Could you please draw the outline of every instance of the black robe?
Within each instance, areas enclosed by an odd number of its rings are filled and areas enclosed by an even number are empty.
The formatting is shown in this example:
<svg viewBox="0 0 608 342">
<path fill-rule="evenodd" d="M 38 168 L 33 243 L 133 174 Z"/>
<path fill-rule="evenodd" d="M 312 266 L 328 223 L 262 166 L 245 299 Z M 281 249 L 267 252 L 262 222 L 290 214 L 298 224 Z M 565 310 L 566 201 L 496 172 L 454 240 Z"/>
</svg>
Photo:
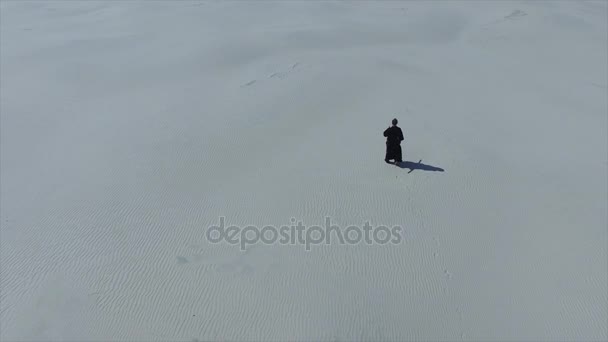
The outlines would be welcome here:
<svg viewBox="0 0 608 342">
<path fill-rule="evenodd" d="M 386 151 L 385 161 L 387 162 L 390 160 L 395 160 L 395 162 L 402 162 L 402 152 L 400 144 L 404 139 L 402 131 L 398 126 L 392 126 L 384 131 L 384 136 L 387 137 L 386 146 L 387 146 Z"/>
</svg>

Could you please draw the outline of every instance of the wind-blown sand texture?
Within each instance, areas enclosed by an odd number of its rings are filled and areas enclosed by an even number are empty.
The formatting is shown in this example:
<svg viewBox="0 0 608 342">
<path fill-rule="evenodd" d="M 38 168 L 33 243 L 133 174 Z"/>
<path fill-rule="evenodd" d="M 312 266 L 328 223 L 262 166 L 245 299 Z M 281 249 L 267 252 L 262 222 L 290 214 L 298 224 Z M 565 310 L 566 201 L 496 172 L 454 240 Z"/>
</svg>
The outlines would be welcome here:
<svg viewBox="0 0 608 342">
<path fill-rule="evenodd" d="M 269 1 L 0 1 L 1 276 L 0 340 L 95 340 L 180 341 L 213 340 L 510 340 L 607 340 L 608 72 L 608 4 L 604 1 L 273 2 Z M 327 215 L 339 226 L 365 223 L 404 226 L 403 242 L 398 245 L 320 245 L 307 252 L 301 245 L 257 244 L 241 252 L 238 246 L 207 243 L 205 231 L 221 217 L 236 225 L 287 225 L 293 217 L 307 224 L 322 224 Z M 382 132 L 396 116 L 405 134 L 403 169 L 385 164 Z"/>
</svg>

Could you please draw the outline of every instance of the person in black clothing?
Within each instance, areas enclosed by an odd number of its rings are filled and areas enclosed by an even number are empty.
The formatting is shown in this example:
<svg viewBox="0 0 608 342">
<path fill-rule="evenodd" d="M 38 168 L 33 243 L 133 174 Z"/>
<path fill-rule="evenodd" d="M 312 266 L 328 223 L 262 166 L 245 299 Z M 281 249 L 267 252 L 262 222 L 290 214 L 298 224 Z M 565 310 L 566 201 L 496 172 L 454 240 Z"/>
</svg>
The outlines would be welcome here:
<svg viewBox="0 0 608 342">
<path fill-rule="evenodd" d="M 388 128 L 384 131 L 384 135 L 387 139 L 386 144 L 386 151 L 385 162 L 390 163 L 390 160 L 394 160 L 396 165 L 397 164 L 402 162 L 402 150 L 400 144 L 404 139 L 403 134 L 401 129 L 397 125 L 398 121 L 396 118 L 392 120 L 392 126 Z"/>
</svg>

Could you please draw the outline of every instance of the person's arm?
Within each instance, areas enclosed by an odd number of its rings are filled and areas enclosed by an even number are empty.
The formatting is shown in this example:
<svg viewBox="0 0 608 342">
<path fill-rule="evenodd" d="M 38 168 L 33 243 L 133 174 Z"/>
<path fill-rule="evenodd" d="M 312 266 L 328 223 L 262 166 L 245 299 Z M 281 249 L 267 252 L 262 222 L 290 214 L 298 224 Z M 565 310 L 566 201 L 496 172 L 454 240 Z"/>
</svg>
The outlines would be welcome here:
<svg viewBox="0 0 608 342">
<path fill-rule="evenodd" d="M 401 129 L 399 131 L 399 135 L 400 141 L 403 141 L 404 139 L 403 133 Z"/>
<path fill-rule="evenodd" d="M 385 138 L 386 137 L 388 136 L 388 132 L 390 128 L 390 127 L 386 129 L 383 134 Z"/>
</svg>

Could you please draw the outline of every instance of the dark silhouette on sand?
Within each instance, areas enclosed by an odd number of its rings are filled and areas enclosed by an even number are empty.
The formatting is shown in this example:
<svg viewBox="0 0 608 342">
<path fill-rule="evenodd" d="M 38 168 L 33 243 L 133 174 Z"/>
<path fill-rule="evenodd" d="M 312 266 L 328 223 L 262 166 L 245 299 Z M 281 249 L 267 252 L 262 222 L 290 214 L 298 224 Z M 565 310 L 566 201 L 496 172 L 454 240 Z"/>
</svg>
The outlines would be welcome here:
<svg viewBox="0 0 608 342">
<path fill-rule="evenodd" d="M 398 121 L 396 118 L 392 120 L 392 126 L 386 129 L 383 134 L 387 138 L 386 145 L 386 151 L 385 162 L 390 164 L 390 160 L 394 160 L 396 164 L 402 162 L 402 150 L 400 144 L 404 139 L 403 134 L 401 129 L 397 125 Z"/>
</svg>

